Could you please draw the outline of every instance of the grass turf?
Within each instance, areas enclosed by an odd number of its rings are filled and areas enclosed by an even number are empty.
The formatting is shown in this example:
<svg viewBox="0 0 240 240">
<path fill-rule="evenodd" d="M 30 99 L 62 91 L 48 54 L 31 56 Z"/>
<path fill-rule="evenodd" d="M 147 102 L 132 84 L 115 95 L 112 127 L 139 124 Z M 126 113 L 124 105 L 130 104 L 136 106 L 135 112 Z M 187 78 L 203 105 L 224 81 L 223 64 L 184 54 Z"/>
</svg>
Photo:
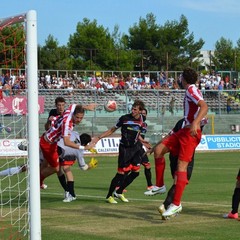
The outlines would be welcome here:
<svg viewBox="0 0 240 240">
<path fill-rule="evenodd" d="M 123 203 L 118 200 L 118 204 L 109 204 L 105 202 L 105 199 L 111 179 L 116 174 L 117 157 L 109 157 L 97 156 L 99 163 L 98 168 L 84 172 L 79 170 L 75 164 L 73 168 L 75 180 L 75 189 L 77 196 L 77 200 L 70 203 L 62 203 L 63 193 L 56 176 L 52 176 L 45 181 L 49 186 L 47 190 L 41 191 L 42 227 L 42 239 L 85 239 L 89 240 L 100 239 L 140 239 L 186 239 L 236 239 L 240 236 L 238 230 L 240 222 L 235 220 L 223 219 L 222 214 L 228 212 L 231 208 L 231 199 L 236 180 L 236 176 L 239 166 L 239 153 L 235 152 L 217 152 L 215 153 L 196 153 L 194 170 L 190 183 L 186 188 L 182 200 L 183 209 L 182 213 L 178 216 L 167 221 L 162 221 L 156 209 L 166 196 L 164 195 L 158 195 L 151 197 L 144 196 L 143 192 L 146 190 L 146 182 L 142 168 L 140 176 L 127 188 L 128 192 L 124 195 L 131 201 L 128 203 Z M 167 188 L 171 186 L 172 182 L 170 175 L 169 167 L 167 165 L 165 176 Z M 154 181 L 154 167 L 153 158 L 150 157 L 152 165 L 153 183 Z M 86 157 L 87 162 L 90 159 Z"/>
<path fill-rule="evenodd" d="M 231 208 L 231 200 L 236 181 L 236 177 L 239 167 L 239 152 L 214 152 L 210 153 L 197 153 L 195 156 L 195 163 L 192 178 L 186 188 L 182 199 L 183 211 L 178 216 L 167 221 L 163 221 L 158 213 L 157 208 L 163 201 L 167 194 L 148 197 L 143 194 L 146 189 L 146 182 L 143 169 L 142 167 L 140 175 L 128 188 L 125 196 L 129 199 L 130 203 L 124 203 L 117 199 L 118 204 L 109 204 L 104 201 L 111 181 L 116 172 L 117 162 L 117 156 L 95 156 L 99 161 L 99 166 L 95 169 L 87 171 L 80 171 L 76 163 L 72 168 L 75 180 L 75 191 L 77 195 L 77 200 L 69 203 L 63 203 L 63 191 L 55 174 L 44 181 L 49 187 L 45 190 L 41 190 L 41 214 L 42 236 L 42 240 L 73 240 L 77 239 L 94 240 L 123 240 L 127 239 L 132 240 L 172 239 L 197 240 L 212 240 L 239 239 L 239 221 L 222 218 L 223 213 L 229 212 Z M 168 163 L 168 156 L 166 156 L 167 162 L 165 176 L 165 184 L 169 188 L 172 184 Z M 155 182 L 154 161 L 152 156 L 149 157 L 152 165 L 153 184 Z M 8 236 L 0 232 L 0 238 Z M 0 225 L 6 224 L 1 217 Z M 8 239 L 25 239 L 19 237 L 7 238 Z M 90 157 L 85 157 L 86 162 L 90 161 Z M 12 176 L 12 181 L 18 176 Z"/>
</svg>

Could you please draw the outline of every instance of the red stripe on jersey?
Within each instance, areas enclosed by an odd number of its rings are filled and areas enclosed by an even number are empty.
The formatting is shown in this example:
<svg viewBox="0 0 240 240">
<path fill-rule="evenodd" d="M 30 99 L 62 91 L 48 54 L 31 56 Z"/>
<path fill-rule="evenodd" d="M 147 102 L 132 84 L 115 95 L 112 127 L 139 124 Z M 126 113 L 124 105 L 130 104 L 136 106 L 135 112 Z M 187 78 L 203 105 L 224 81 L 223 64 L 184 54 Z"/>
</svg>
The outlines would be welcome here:
<svg viewBox="0 0 240 240">
<path fill-rule="evenodd" d="M 199 109 L 198 105 L 197 105 L 200 100 L 203 100 L 203 97 L 201 91 L 194 85 L 190 85 L 186 91 L 184 99 L 184 115 L 186 123 L 186 125 L 187 125 L 191 124 L 196 117 L 198 113 Z"/>
<path fill-rule="evenodd" d="M 59 141 L 61 137 L 68 136 L 70 136 L 71 132 L 73 129 L 73 123 L 72 118 L 76 105 L 77 104 L 72 104 L 74 105 L 70 105 L 70 106 L 63 114 L 63 115 L 53 119 L 50 129 L 46 132 L 46 135 L 49 141 L 51 142 L 55 142 Z"/>
</svg>

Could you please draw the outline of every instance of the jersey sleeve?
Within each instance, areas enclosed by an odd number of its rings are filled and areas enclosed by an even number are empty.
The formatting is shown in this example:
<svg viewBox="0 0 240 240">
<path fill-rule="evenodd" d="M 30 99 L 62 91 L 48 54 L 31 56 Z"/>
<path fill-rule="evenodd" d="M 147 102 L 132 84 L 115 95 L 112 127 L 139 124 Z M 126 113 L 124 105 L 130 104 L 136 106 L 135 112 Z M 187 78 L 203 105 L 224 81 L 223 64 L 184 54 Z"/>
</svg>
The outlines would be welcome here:
<svg viewBox="0 0 240 240">
<path fill-rule="evenodd" d="M 203 100 L 202 94 L 200 90 L 194 85 L 192 85 L 188 88 L 187 93 L 188 97 L 196 104 L 201 100 Z"/>
<path fill-rule="evenodd" d="M 117 129 L 121 127 L 122 127 L 124 120 L 124 116 L 121 116 L 118 120 L 115 125 L 115 129 L 116 127 Z"/>
</svg>

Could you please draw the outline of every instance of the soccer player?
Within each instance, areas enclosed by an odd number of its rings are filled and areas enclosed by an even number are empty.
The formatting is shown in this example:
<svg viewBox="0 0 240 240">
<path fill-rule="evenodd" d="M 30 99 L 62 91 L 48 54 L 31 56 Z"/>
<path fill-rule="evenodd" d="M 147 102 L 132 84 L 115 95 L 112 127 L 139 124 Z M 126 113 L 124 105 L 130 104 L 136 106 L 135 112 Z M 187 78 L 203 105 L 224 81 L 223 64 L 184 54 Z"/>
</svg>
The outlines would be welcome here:
<svg viewBox="0 0 240 240">
<path fill-rule="evenodd" d="M 143 140 L 140 136 L 145 119 L 146 118 L 140 114 L 145 107 L 144 103 L 140 100 L 135 100 L 132 107 L 132 113 L 124 115 L 119 118 L 115 126 L 103 133 L 97 138 L 96 137 L 96 142 L 103 138 L 111 135 L 119 128 L 121 128 L 121 137 L 119 146 L 118 167 L 117 172 L 113 179 L 112 179 L 106 199 L 107 203 L 116 204 L 117 202 L 114 197 L 118 198 L 124 202 L 129 202 L 127 198 L 126 199 L 122 191 L 135 180 L 139 175 L 140 167 L 142 159 L 142 150 L 143 144 L 149 149 L 150 145 L 147 141 Z M 116 187 L 120 183 L 119 189 L 114 192 Z"/>
<path fill-rule="evenodd" d="M 51 109 L 49 113 L 49 115 L 46 123 L 45 124 L 45 130 L 48 130 L 50 128 L 51 122 L 54 116 L 55 117 L 63 114 L 65 110 L 65 104 L 66 102 L 64 98 L 62 97 L 57 97 L 55 100 L 55 107 L 56 107 L 55 109 Z"/>
<path fill-rule="evenodd" d="M 56 108 L 50 110 L 48 118 L 46 123 L 45 124 L 45 130 L 47 130 L 50 128 L 51 124 L 51 121 L 55 118 L 53 117 L 62 116 L 65 110 L 65 106 L 66 102 L 64 98 L 62 97 L 57 97 L 55 100 L 55 106 Z M 60 182 L 61 186 L 65 189 L 67 189 L 67 187 L 64 173 L 61 171 L 60 170 L 57 174 L 59 182 Z M 88 105 L 83 107 L 85 108 L 83 109 L 88 110 L 93 110 L 90 108 L 92 107 Z M 42 189 L 46 189 L 47 187 L 47 185 L 43 183 L 40 187 Z"/>
<path fill-rule="evenodd" d="M 166 210 L 172 202 L 173 200 L 174 195 L 176 186 L 174 182 L 173 184 L 169 190 L 168 191 L 167 196 L 164 201 L 158 208 L 159 213 L 162 215 Z M 175 156 L 170 152 L 169 156 L 171 173 L 173 180 L 174 178 L 175 172 L 177 169 L 178 160 L 178 156 Z M 166 137 L 170 136 L 170 135 L 175 133 L 184 127 L 185 119 L 184 121 L 184 118 L 178 121 L 174 127 L 169 133 Z M 192 159 L 189 163 L 187 169 L 187 176 L 188 182 L 190 179 L 192 174 L 194 163 L 194 157 L 195 151 L 192 157 Z M 161 192 L 158 191 L 158 187 L 154 186 L 151 190 L 145 192 L 144 194 L 147 196 L 153 196 Z M 207 118 L 203 118 L 201 122 L 201 131 L 202 131 L 204 126 L 208 123 L 208 119 Z M 153 190 L 156 188 L 156 191 Z"/>
<path fill-rule="evenodd" d="M 65 184 L 61 185 L 65 191 L 65 197 L 63 201 L 64 202 L 70 202 L 77 199 L 76 198 L 76 197 L 74 189 L 74 179 L 73 174 L 71 170 L 71 167 L 75 162 L 77 158 L 78 164 L 80 169 L 85 171 L 94 167 L 90 163 L 86 165 L 84 158 L 83 159 L 84 151 L 82 148 L 81 150 L 65 146 L 62 138 L 58 143 L 58 150 L 60 166 L 61 166 L 60 171 L 62 170 L 64 171 L 65 175 L 63 173 Z M 78 132 L 73 131 L 70 136 L 70 140 L 82 146 L 86 146 L 87 144 L 91 142 L 91 136 L 88 134 L 84 133 L 79 136 Z M 65 176 L 66 174 L 67 181 L 66 183 L 66 181 Z"/>
<path fill-rule="evenodd" d="M 181 78 L 181 83 L 184 89 L 186 89 L 184 100 L 184 127 L 175 133 L 171 135 L 165 139 L 155 147 L 154 151 L 155 165 L 157 173 L 156 177 L 161 188 L 165 187 L 164 182 L 165 159 L 164 156 L 166 153 L 171 152 L 174 156 L 178 156 L 178 160 L 177 169 L 174 176 L 175 188 L 174 197 L 172 202 L 169 206 L 167 210 L 162 214 L 163 218 L 167 218 L 173 216 L 182 211 L 181 199 L 185 188 L 188 182 L 187 175 L 187 168 L 188 164 L 191 160 L 194 152 L 201 139 L 201 132 L 200 123 L 202 119 L 206 116 L 208 110 L 208 106 L 204 100 L 200 91 L 195 85 L 198 79 L 198 75 L 194 69 L 187 67 L 189 68 L 184 69 Z"/>
<path fill-rule="evenodd" d="M 69 139 L 74 125 L 78 125 L 82 120 L 84 116 L 85 110 L 84 106 L 75 104 L 72 104 L 63 114 L 62 116 L 59 116 L 53 119 L 51 123 L 51 127 L 41 136 L 40 141 L 40 147 L 43 154 L 44 160 L 40 172 L 40 185 L 42 184 L 44 179 L 49 176 L 59 171 L 59 161 L 57 149 L 57 143 L 62 137 L 65 146 L 71 147 L 77 149 L 83 149 L 88 150 L 94 147 L 95 145 L 93 142 L 88 145 L 84 146 L 80 146 Z M 92 109 L 92 110 L 96 107 L 96 103 L 88 105 L 88 110 Z"/>
<path fill-rule="evenodd" d="M 144 173 L 147 183 L 147 190 L 149 191 L 154 187 L 152 183 L 151 165 L 150 160 L 149 162 L 148 156 L 145 152 L 144 146 L 142 149 L 142 159 L 141 163 L 144 167 Z M 145 120 L 142 127 L 141 135 L 142 139 L 144 139 L 147 131 L 147 124 Z M 147 114 L 147 110 L 148 109 L 144 108 L 141 113 L 146 119 Z M 116 190 L 120 188 L 117 185 Z M 126 191 L 125 188 L 124 191 Z"/>
<path fill-rule="evenodd" d="M 240 200 L 240 168 L 239 170 L 236 180 L 237 178 L 236 184 L 232 198 L 232 210 L 228 213 L 223 215 L 224 218 L 234 219 L 238 219 L 240 222 L 240 218 L 238 218 L 238 211 Z"/>
<path fill-rule="evenodd" d="M 0 176 L 10 176 L 24 172 L 27 170 L 27 166 L 26 164 L 22 164 L 24 165 L 14 167 L 8 168 L 4 170 L 0 171 Z"/>
</svg>

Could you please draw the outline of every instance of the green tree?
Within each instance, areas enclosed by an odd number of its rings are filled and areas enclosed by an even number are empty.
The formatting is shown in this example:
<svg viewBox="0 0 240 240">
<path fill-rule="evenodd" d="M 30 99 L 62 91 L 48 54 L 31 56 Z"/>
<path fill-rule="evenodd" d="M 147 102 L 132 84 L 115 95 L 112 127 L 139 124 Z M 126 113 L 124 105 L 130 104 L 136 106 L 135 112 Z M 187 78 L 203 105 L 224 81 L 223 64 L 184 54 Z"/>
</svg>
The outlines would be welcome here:
<svg viewBox="0 0 240 240">
<path fill-rule="evenodd" d="M 96 20 L 91 21 L 84 17 L 83 22 L 78 23 L 76 28 L 76 32 L 72 35 L 70 35 L 68 46 L 70 53 L 70 55 L 73 60 L 73 67 L 76 69 L 90 69 L 94 70 L 101 69 L 110 69 L 115 66 L 114 57 L 115 52 L 114 41 L 109 31 L 102 26 L 98 26 Z"/>
<path fill-rule="evenodd" d="M 193 33 L 189 33 L 188 24 L 187 18 L 183 14 L 180 18 L 179 22 L 175 20 L 173 21 L 168 21 L 160 28 L 159 41 L 159 46 L 162 50 L 162 59 L 160 63 L 161 67 L 166 66 L 165 70 L 166 69 L 177 70 L 181 70 L 185 65 L 193 67 L 198 64 L 198 58 L 200 54 L 201 49 L 205 42 L 201 39 L 195 42 Z"/>
<path fill-rule="evenodd" d="M 60 47 L 58 41 L 51 35 L 49 35 L 43 47 L 39 46 L 38 47 L 39 67 L 39 69 L 54 69 L 67 70 L 71 70 L 72 68 L 72 64 L 71 60 L 69 56 L 69 52 L 68 48 L 64 46 Z"/>
<path fill-rule="evenodd" d="M 156 63 L 158 58 L 161 53 L 159 50 L 159 27 L 156 23 L 156 17 L 151 13 L 146 15 L 146 19 L 140 18 L 138 24 L 134 24 L 134 26 L 129 28 L 129 36 L 127 35 L 124 36 L 124 40 L 126 43 L 128 49 L 134 50 L 133 54 L 134 62 L 136 70 L 154 70 Z"/>
<path fill-rule="evenodd" d="M 214 53 L 211 57 L 216 70 L 221 71 L 230 71 L 234 69 L 235 53 L 235 49 L 233 48 L 233 44 L 231 40 L 221 37 L 219 41 L 216 42 L 215 47 Z"/>
<path fill-rule="evenodd" d="M 195 43 L 193 33 L 189 33 L 188 26 L 188 22 L 185 16 L 182 15 L 179 22 L 175 20 L 173 21 L 167 21 L 163 26 L 159 26 L 156 22 L 156 17 L 151 13 L 146 15 L 146 19 L 140 18 L 139 23 L 130 28 L 129 31 L 128 44 L 129 48 L 139 51 L 139 56 L 136 61 L 140 62 L 140 70 L 178 70 L 182 69 L 184 65 L 189 65 L 194 66 L 200 53 L 200 51 L 204 43 L 205 42 L 201 39 Z"/>
<path fill-rule="evenodd" d="M 236 71 L 240 71 L 240 39 L 238 39 L 236 49 L 235 47 L 234 56 L 234 70 Z"/>
</svg>

